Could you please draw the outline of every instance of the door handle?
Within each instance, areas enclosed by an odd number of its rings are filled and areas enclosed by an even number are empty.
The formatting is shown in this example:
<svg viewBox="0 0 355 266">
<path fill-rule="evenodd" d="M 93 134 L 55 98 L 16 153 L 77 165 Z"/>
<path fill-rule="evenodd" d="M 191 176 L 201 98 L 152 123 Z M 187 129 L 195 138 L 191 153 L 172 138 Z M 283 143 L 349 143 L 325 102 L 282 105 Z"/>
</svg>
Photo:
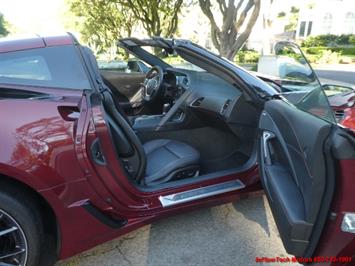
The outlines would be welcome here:
<svg viewBox="0 0 355 266">
<path fill-rule="evenodd" d="M 59 113 L 64 120 L 69 121 L 75 121 L 79 118 L 80 114 L 80 111 L 78 107 L 76 106 L 58 106 L 58 109 Z"/>
<path fill-rule="evenodd" d="M 265 164 L 270 165 L 272 164 L 271 159 L 271 157 L 268 144 L 269 140 L 275 138 L 275 134 L 272 134 L 274 133 L 268 131 L 264 131 L 262 135 L 263 143 L 263 148 L 264 158 Z"/>
<path fill-rule="evenodd" d="M 106 161 L 104 155 L 102 153 L 101 147 L 99 141 L 99 139 L 95 139 L 91 145 L 91 153 L 92 157 L 95 162 L 96 163 L 100 165 L 106 165 Z"/>
</svg>

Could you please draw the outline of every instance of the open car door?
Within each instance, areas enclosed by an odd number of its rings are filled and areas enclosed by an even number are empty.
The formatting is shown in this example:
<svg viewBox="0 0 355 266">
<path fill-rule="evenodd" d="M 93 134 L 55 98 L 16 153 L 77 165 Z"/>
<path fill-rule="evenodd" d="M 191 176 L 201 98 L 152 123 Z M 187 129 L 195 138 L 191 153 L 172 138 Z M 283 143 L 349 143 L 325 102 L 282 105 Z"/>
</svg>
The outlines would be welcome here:
<svg viewBox="0 0 355 266">
<path fill-rule="evenodd" d="M 297 51 L 296 46 L 285 43 L 274 46 L 275 50 L 284 56 L 287 54 L 303 63 L 303 73 L 297 74 L 294 67 L 292 79 L 286 80 L 288 86 L 297 87 L 297 91 L 304 90 L 305 96 L 294 105 L 287 102 L 283 99 L 274 99 L 266 102 L 259 121 L 260 136 L 259 141 L 259 167 L 262 184 L 267 197 L 282 240 L 286 250 L 290 254 L 302 257 L 311 257 L 316 247 L 322 230 L 327 219 L 334 188 L 334 172 L 332 168 L 334 164 L 329 147 L 334 137 L 336 129 L 335 121 L 327 99 L 312 69 L 305 59 L 300 59 L 301 53 Z"/>
<path fill-rule="evenodd" d="M 284 245 L 287 252 L 297 256 L 305 256 L 311 239 L 312 234 L 316 227 L 318 220 L 321 208 L 327 208 L 326 213 L 329 207 L 322 204 L 325 196 L 331 197 L 332 192 L 326 196 L 327 185 L 332 177 L 328 176 L 327 165 L 326 145 L 332 130 L 331 124 L 303 111 L 297 109 L 281 100 L 271 100 L 266 103 L 259 122 L 259 127 L 261 131 L 259 159 L 261 180 Z"/>
</svg>

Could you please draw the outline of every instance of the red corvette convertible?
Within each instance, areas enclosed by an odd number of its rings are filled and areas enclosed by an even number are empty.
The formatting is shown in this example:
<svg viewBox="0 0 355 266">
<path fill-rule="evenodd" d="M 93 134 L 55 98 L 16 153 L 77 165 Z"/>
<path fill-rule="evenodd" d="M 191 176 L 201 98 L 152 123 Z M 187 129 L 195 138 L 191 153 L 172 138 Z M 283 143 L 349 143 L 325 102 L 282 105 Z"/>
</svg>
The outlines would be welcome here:
<svg viewBox="0 0 355 266">
<path fill-rule="evenodd" d="M 355 260 L 355 206 L 354 201 L 355 181 L 355 140 L 353 131 L 338 126 L 321 87 L 313 72 L 304 61 L 300 61 L 306 71 L 298 73 L 296 68 L 288 74 L 287 86 L 309 92 L 294 104 L 268 84 L 226 60 L 188 41 L 157 38 L 142 40 L 131 38 L 119 40 L 118 45 L 150 66 L 145 74 L 135 72 L 134 63 L 126 64 L 130 71 L 122 72 L 98 69 L 96 60 L 89 48 L 81 46 L 72 35 L 41 37 L 14 40 L 4 39 L 0 43 L 0 265 L 37 265 L 42 254 L 49 253 L 48 238 L 54 244 L 53 251 L 57 259 L 63 259 L 119 236 L 162 217 L 200 207 L 225 203 L 264 191 L 268 199 L 282 240 L 287 252 L 298 257 L 327 259 L 328 265 Z M 297 48 L 287 43 L 279 43 L 274 50 L 280 54 L 299 59 Z"/>
</svg>

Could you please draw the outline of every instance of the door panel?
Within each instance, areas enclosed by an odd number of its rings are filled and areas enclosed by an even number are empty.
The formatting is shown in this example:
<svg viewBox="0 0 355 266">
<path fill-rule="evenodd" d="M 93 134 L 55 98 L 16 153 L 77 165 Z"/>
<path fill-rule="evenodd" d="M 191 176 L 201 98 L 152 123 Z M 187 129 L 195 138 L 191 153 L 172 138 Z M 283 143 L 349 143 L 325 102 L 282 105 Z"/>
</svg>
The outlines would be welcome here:
<svg viewBox="0 0 355 266">
<path fill-rule="evenodd" d="M 140 85 L 143 81 L 145 77 L 145 73 L 129 73 L 107 70 L 100 70 L 101 74 L 105 82 L 110 88 L 119 93 L 115 93 L 119 98 L 120 102 L 126 102 L 130 100 L 138 91 L 140 89 Z"/>
<path fill-rule="evenodd" d="M 326 184 L 326 169 L 324 151 L 324 146 L 331 130 L 331 124 L 312 115 L 298 109 L 280 100 L 271 100 L 266 103 L 259 121 L 259 127 L 262 132 L 260 140 L 260 159 L 259 157 L 261 179 L 283 242 L 287 252 L 297 256 L 303 256 L 306 250 L 321 206 Z"/>
</svg>

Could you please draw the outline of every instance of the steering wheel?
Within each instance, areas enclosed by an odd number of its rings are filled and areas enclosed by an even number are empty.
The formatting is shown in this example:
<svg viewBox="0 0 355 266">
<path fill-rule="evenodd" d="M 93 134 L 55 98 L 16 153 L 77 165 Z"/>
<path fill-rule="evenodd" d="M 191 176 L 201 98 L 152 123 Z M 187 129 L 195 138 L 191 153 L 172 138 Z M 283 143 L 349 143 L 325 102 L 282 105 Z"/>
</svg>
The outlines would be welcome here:
<svg viewBox="0 0 355 266">
<path fill-rule="evenodd" d="M 160 91 L 163 80 L 163 69 L 159 66 L 153 66 L 147 73 L 143 83 L 142 84 L 142 96 L 144 101 L 149 102 L 153 101 L 156 98 Z"/>
</svg>

